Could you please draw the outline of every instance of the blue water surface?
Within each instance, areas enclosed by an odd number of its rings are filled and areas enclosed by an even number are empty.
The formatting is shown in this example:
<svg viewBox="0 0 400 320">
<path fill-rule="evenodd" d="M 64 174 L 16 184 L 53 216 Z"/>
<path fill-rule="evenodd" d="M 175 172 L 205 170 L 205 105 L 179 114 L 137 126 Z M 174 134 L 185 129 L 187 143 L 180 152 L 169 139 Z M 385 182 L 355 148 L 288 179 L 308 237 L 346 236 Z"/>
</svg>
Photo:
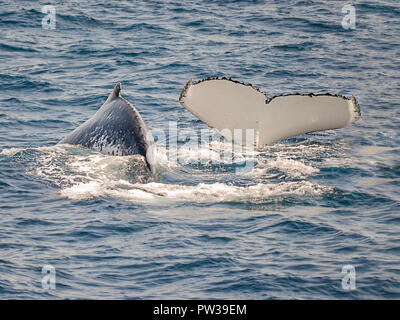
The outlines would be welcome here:
<svg viewBox="0 0 400 320">
<path fill-rule="evenodd" d="M 218 298 L 223 299 L 400 299 L 400 129 L 400 5 L 398 1 L 311 1 L 299 0 L 277 1 L 4 1 L 0 2 L 0 299 L 77 299 L 81 298 L 132 299 Z M 216 154 L 204 146 L 198 163 L 186 161 L 197 157 L 196 153 L 181 141 L 177 164 L 168 158 L 168 145 L 160 146 L 160 178 L 155 182 L 144 184 L 130 182 L 129 160 L 119 157 L 111 157 L 80 149 L 54 145 L 64 136 L 91 116 L 101 105 L 117 82 L 122 81 L 124 97 L 136 106 L 151 129 L 168 130 L 170 121 L 176 121 L 179 129 L 201 130 L 208 127 L 181 107 L 178 100 L 181 89 L 191 77 L 201 79 L 210 76 L 225 76 L 253 84 L 269 96 L 298 92 L 326 92 L 356 96 L 362 109 L 362 119 L 347 128 L 305 135 L 287 140 L 257 151 L 254 170 L 237 175 L 235 164 L 206 161 Z M 42 6 L 51 4 L 56 10 L 55 30 L 42 29 Z M 342 28 L 343 6 L 352 3 L 356 9 L 356 29 Z M 52 265 L 56 272 L 56 289 L 42 288 L 42 267 Z M 342 284 L 342 268 L 347 265 L 355 267 L 356 289 L 348 290 Z"/>
</svg>

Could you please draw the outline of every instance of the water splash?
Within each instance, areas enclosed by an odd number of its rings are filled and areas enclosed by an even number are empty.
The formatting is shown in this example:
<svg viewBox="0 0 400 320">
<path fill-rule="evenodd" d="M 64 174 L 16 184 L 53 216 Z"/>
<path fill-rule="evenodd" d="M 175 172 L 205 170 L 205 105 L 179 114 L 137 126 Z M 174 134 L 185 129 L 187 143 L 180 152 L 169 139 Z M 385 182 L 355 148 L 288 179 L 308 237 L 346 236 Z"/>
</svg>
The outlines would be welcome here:
<svg viewBox="0 0 400 320">
<path fill-rule="evenodd" d="M 36 151 L 35 161 L 28 166 L 27 172 L 59 187 L 61 195 L 72 200 L 82 200 L 103 197 L 119 198 L 124 200 L 140 202 L 165 200 L 179 202 L 186 201 L 202 203 L 237 202 L 259 203 L 274 197 L 291 195 L 296 196 L 319 196 L 333 191 L 331 187 L 322 186 L 308 179 L 319 172 L 318 163 L 309 160 L 315 156 L 337 149 L 338 145 L 325 146 L 321 145 L 277 145 L 250 152 L 239 153 L 232 150 L 227 158 L 223 142 L 215 142 L 195 148 L 189 145 L 178 146 L 176 161 L 169 158 L 169 150 L 164 147 L 157 147 L 156 161 L 160 171 L 166 173 L 161 175 L 159 180 L 150 182 L 139 178 L 146 163 L 141 155 L 122 157 L 105 155 L 76 147 L 60 145 L 28 149 L 18 148 L 3 149 L 0 154 L 10 157 Z M 249 172 L 235 175 L 234 168 L 250 158 L 254 160 L 255 167 Z M 296 159 L 305 154 L 307 159 Z M 221 157 L 221 149 L 225 152 Z M 224 170 L 217 170 L 224 166 Z"/>
</svg>

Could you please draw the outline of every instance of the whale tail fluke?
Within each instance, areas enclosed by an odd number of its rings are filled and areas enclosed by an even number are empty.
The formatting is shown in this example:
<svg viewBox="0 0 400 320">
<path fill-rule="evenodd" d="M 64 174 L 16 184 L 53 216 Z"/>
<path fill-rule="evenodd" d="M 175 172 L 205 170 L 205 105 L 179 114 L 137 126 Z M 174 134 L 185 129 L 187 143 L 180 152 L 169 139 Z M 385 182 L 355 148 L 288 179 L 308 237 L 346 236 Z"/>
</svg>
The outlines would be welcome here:
<svg viewBox="0 0 400 320">
<path fill-rule="evenodd" d="M 242 131 L 242 142 L 246 141 L 246 129 L 254 129 L 255 144 L 259 146 L 271 144 L 278 141 L 306 133 L 324 130 L 342 128 L 358 120 L 361 114 L 359 104 L 353 95 L 349 98 L 341 95 L 323 94 L 298 94 L 282 95 L 269 98 L 262 92 L 249 84 L 245 84 L 226 78 L 210 78 L 195 82 L 191 78 L 182 91 L 179 99 L 182 106 L 208 125 L 216 129 L 224 136 L 229 139 L 234 136 L 233 132 L 238 129 Z"/>
</svg>

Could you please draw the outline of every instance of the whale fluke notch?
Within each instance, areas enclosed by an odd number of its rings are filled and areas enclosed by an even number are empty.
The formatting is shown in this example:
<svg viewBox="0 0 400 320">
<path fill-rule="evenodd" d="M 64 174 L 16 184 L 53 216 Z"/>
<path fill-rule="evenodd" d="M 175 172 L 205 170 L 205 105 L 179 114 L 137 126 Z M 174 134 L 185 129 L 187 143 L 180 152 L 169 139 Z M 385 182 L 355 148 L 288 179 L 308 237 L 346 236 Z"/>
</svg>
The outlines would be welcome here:
<svg viewBox="0 0 400 320">
<path fill-rule="evenodd" d="M 253 129 L 254 133 L 256 146 L 268 145 L 298 135 L 318 131 L 342 128 L 358 120 L 361 115 L 359 104 L 352 94 L 350 98 L 340 95 L 335 95 L 327 93 L 321 94 L 302 94 L 298 93 L 285 95 L 280 95 L 268 98 L 266 94 L 249 84 L 224 77 L 220 78 L 209 78 L 195 82 L 191 78 L 182 91 L 180 97 L 180 102 L 183 107 L 211 127 L 217 129 L 221 135 L 229 139 L 234 135 L 234 129 L 242 129 L 242 141 L 234 141 L 245 144 L 246 138 L 246 129 Z"/>
<path fill-rule="evenodd" d="M 122 85 L 118 82 L 105 102 L 97 112 L 88 120 L 82 124 L 59 142 L 61 144 L 79 145 L 106 154 L 117 156 L 123 156 L 139 154 L 145 157 L 148 170 L 153 174 L 155 173 L 154 160 L 154 141 L 150 131 L 140 114 L 132 104 L 122 97 L 121 93 Z"/>
</svg>

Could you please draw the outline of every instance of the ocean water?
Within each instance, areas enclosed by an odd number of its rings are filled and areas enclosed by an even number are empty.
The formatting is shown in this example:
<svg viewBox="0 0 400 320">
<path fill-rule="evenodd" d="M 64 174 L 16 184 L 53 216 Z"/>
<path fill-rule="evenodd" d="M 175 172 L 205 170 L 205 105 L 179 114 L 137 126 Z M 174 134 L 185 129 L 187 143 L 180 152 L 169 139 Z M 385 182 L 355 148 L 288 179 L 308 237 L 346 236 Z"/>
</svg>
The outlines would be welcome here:
<svg viewBox="0 0 400 320">
<path fill-rule="evenodd" d="M 0 299 L 183 299 L 400 299 L 400 110 L 400 5 L 398 1 L 320 1 L 302 0 L 274 1 L 50 1 L 3 1 L 0 7 Z M 220 159 L 218 151 L 223 143 L 217 140 L 196 149 L 183 141 L 179 141 L 177 161 L 171 160 L 169 145 L 164 141 L 158 141 L 159 178 L 145 184 L 131 182 L 128 158 L 107 156 L 77 148 L 55 145 L 60 139 L 87 119 L 99 108 L 118 81 L 122 81 L 124 97 L 138 109 L 151 129 L 167 130 L 175 120 L 179 131 L 187 129 L 202 130 L 208 127 L 180 106 L 178 99 L 181 90 L 190 78 L 201 79 L 209 76 L 225 76 L 249 83 L 271 95 L 299 92 L 328 92 L 356 96 L 361 106 L 362 119 L 347 128 L 304 135 L 257 150 L 251 154 L 255 165 L 248 173 L 235 171 L 246 159 L 235 153 L 233 162 Z M 54 5 L 56 20 L 55 29 L 42 29 L 42 5 Z M 342 6 L 352 3 L 356 9 L 356 29 L 344 29 Z M 55 268 L 56 288 L 42 287 L 42 268 L 48 264 Z M 354 268 L 355 289 L 349 291 L 341 269 L 348 264 Z"/>
</svg>

